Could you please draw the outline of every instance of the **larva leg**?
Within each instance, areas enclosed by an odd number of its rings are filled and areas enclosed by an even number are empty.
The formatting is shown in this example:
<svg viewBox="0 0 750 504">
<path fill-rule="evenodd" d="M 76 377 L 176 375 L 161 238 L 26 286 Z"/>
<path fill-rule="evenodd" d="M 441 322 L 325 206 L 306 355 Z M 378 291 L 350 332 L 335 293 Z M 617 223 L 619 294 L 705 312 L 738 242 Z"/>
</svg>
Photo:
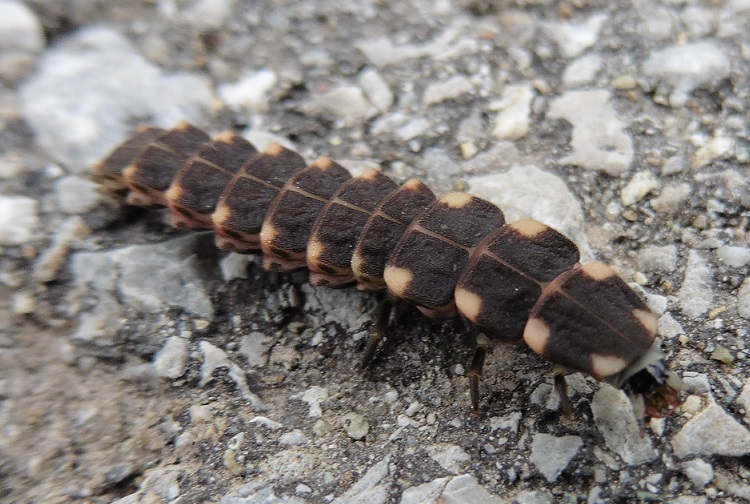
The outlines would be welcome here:
<svg viewBox="0 0 750 504">
<path fill-rule="evenodd" d="M 572 403 L 568 393 L 568 389 L 565 377 L 566 370 L 559 366 L 555 366 L 554 373 L 554 387 L 560 399 L 561 409 L 566 416 L 571 416 L 573 411 Z"/>
<path fill-rule="evenodd" d="M 365 372 L 372 360 L 379 344 L 385 334 L 393 307 L 395 303 L 395 299 L 390 295 L 386 294 L 383 298 L 379 300 L 376 315 L 375 322 L 369 337 L 359 368 L 360 372 Z"/>
<path fill-rule="evenodd" d="M 491 347 L 491 342 L 485 335 L 480 333 L 476 339 L 477 345 L 468 375 L 469 377 L 470 393 L 474 416 L 479 416 L 479 381 L 481 377 L 487 354 Z"/>
</svg>

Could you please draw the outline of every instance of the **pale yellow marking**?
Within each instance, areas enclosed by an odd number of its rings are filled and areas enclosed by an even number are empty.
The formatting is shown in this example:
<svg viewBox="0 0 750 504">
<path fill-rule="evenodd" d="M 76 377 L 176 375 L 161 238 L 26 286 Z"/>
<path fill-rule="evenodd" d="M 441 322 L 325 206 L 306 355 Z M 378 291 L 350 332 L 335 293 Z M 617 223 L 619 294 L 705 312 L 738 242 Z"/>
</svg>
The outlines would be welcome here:
<svg viewBox="0 0 750 504">
<path fill-rule="evenodd" d="M 469 320 L 474 323 L 476 323 L 482 311 L 483 305 L 483 301 L 481 297 L 473 292 L 463 288 L 457 288 L 454 293 L 455 303 L 460 313 Z"/>
<path fill-rule="evenodd" d="M 619 357 L 596 354 L 591 354 L 592 370 L 592 375 L 596 378 L 602 379 L 614 375 L 618 373 L 627 367 L 628 362 Z"/>
<path fill-rule="evenodd" d="M 278 235 L 278 230 L 267 220 L 263 222 L 260 233 L 260 240 L 262 245 L 266 247 L 271 247 Z"/>
<path fill-rule="evenodd" d="M 358 250 L 355 250 L 352 256 L 351 263 L 351 268 L 355 275 L 359 277 L 361 276 L 365 276 L 361 269 L 365 262 L 364 258 L 362 256 Z"/>
<path fill-rule="evenodd" d="M 414 277 L 413 272 L 409 269 L 392 266 L 386 266 L 383 277 L 388 288 L 396 297 L 404 298 L 407 291 Z"/>
<path fill-rule="evenodd" d="M 617 275 L 616 271 L 610 267 L 600 262 L 593 262 L 582 266 L 581 271 L 589 277 L 596 281 L 600 281 Z"/>
<path fill-rule="evenodd" d="M 134 179 L 138 171 L 138 166 L 134 164 L 130 164 L 132 165 L 128 165 L 122 172 L 122 175 L 125 180 L 129 182 L 133 179 Z"/>
<path fill-rule="evenodd" d="M 651 336 L 655 337 L 658 329 L 658 321 L 656 316 L 652 312 L 645 310 L 637 309 L 633 309 L 632 313 L 635 318 L 644 326 Z"/>
<path fill-rule="evenodd" d="M 357 178 L 368 181 L 372 181 L 378 178 L 380 174 L 379 170 L 373 169 L 368 169 L 357 177 Z"/>
<path fill-rule="evenodd" d="M 324 244 L 315 238 L 311 238 L 308 243 L 306 255 L 308 264 L 314 265 L 320 262 L 320 259 L 323 253 L 325 248 Z"/>
<path fill-rule="evenodd" d="M 179 184 L 171 184 L 167 191 L 163 194 L 165 198 L 169 203 L 176 204 L 182 199 L 183 190 Z"/>
<path fill-rule="evenodd" d="M 525 219 L 508 225 L 521 235 L 528 238 L 533 238 L 549 229 L 546 225 L 536 220 L 530 219 Z"/>
<path fill-rule="evenodd" d="M 224 224 L 228 222 L 231 217 L 231 209 L 227 205 L 223 203 L 219 203 L 216 208 L 211 217 L 214 227 L 220 228 L 224 226 Z"/>
<path fill-rule="evenodd" d="M 173 129 L 175 130 L 182 131 L 186 131 L 190 129 L 191 129 L 191 125 L 186 121 L 182 120 L 183 121 L 178 122 Z"/>
<path fill-rule="evenodd" d="M 450 193 L 444 196 L 440 199 L 440 202 L 451 208 L 457 209 L 462 208 L 470 204 L 473 199 L 472 195 L 462 192 L 453 192 L 455 193 Z"/>
<path fill-rule="evenodd" d="M 264 153 L 272 156 L 276 156 L 281 155 L 284 149 L 281 145 L 274 143 L 272 143 L 268 145 L 264 151 Z"/>
<path fill-rule="evenodd" d="M 324 171 L 330 170 L 333 166 L 333 160 L 328 157 L 322 156 L 313 162 L 311 166 L 314 166 Z"/>
<path fill-rule="evenodd" d="M 233 142 L 237 136 L 234 132 L 227 130 L 217 135 L 214 140 L 220 142 L 227 144 L 233 143 Z"/>
<path fill-rule="evenodd" d="M 402 187 L 408 190 L 412 191 L 416 191 L 420 189 L 425 185 L 418 179 L 413 178 L 405 182 Z"/>
<path fill-rule="evenodd" d="M 530 318 L 527 322 L 524 330 L 523 339 L 530 348 L 538 354 L 543 356 L 546 347 L 551 336 L 551 331 L 548 325 L 542 320 L 538 318 Z"/>
</svg>

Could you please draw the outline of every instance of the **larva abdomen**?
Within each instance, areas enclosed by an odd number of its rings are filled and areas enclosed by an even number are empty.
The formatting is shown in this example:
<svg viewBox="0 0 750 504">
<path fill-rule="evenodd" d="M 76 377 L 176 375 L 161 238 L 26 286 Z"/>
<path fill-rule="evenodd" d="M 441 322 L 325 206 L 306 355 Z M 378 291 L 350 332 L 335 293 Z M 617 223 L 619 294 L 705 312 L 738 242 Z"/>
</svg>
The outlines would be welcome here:
<svg viewBox="0 0 750 504">
<path fill-rule="evenodd" d="M 107 189 L 118 194 L 130 189 L 128 200 L 132 204 L 168 206 L 175 226 L 214 229 L 218 247 L 239 252 L 262 252 L 266 269 L 286 271 L 307 266 L 312 284 L 343 288 L 356 283 L 363 290 L 387 290 L 392 297 L 413 303 L 429 317 L 452 317 L 459 314 L 495 340 L 525 344 L 551 361 L 613 383 L 630 393 L 638 410 L 653 416 L 663 415 L 678 404 L 677 378 L 668 368 L 659 347 L 655 317 L 615 271 L 600 262 L 580 266 L 578 249 L 568 238 L 538 221 L 526 220 L 506 225 L 502 211 L 491 203 L 465 193 L 451 193 L 439 199 L 422 182 L 412 180 L 399 187 L 392 179 L 373 169 L 353 178 L 345 168 L 326 157 L 308 165 L 299 154 L 273 143 L 261 153 L 234 133 L 225 133 L 212 140 L 202 130 L 182 122 L 170 131 L 146 127 L 94 167 L 94 176 Z M 487 348 L 480 345 L 469 374 L 475 411 L 478 407 L 477 384 Z M 388 307 L 375 325 L 363 363 L 366 367 L 387 322 Z M 564 395 L 565 385 L 556 387 Z M 564 384 L 562 374 L 555 381 Z"/>
</svg>

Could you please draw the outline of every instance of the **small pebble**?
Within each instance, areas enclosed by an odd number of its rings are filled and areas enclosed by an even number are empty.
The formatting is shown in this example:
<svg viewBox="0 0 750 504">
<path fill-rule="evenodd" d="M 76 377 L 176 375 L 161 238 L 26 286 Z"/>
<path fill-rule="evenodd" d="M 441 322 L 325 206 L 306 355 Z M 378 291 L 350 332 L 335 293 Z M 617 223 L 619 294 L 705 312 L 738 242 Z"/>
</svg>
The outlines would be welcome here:
<svg viewBox="0 0 750 504">
<path fill-rule="evenodd" d="M 343 419 L 347 435 L 354 440 L 360 440 L 365 438 L 369 431 L 370 426 L 368 420 L 360 414 L 352 412 L 344 415 Z"/>
</svg>

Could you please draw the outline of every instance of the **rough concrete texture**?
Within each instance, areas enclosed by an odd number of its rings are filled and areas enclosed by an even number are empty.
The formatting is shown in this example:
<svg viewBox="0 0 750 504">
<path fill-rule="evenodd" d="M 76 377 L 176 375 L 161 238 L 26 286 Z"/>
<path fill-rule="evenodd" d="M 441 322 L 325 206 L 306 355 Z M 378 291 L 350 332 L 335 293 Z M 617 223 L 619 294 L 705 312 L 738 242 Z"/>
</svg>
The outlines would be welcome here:
<svg viewBox="0 0 750 504">
<path fill-rule="evenodd" d="M 0 5 L 0 410 L 0 500 L 10 502 L 176 503 L 339 502 L 739 502 L 748 498 L 750 269 L 750 4 L 747 0 L 701 1 L 408 0 L 371 2 L 190 0 L 179 1 L 1 0 Z M 565 229 L 586 255 L 612 264 L 645 295 L 658 313 L 672 368 L 690 378 L 683 406 L 667 419 L 649 422 L 642 433 L 621 393 L 577 374 L 568 378 L 575 414 L 564 417 L 551 384 L 551 365 L 525 348 L 498 346 L 487 361 L 479 418 L 471 415 L 466 375 L 473 352 L 473 338 L 463 322 L 427 320 L 410 306 L 397 311 L 376 361 L 363 376 L 356 369 L 375 305 L 372 295 L 310 287 L 303 272 L 282 276 L 264 273 L 258 260 L 217 253 L 210 236 L 173 231 L 160 210 L 135 210 L 96 192 L 86 178 L 90 165 L 142 123 L 169 127 L 184 118 L 214 134 L 230 128 L 263 145 L 273 140 L 294 147 L 309 160 L 326 154 L 358 173 L 375 165 L 400 182 L 418 176 L 440 193 L 467 188 L 507 208 L 516 219 L 531 216 Z"/>
</svg>

